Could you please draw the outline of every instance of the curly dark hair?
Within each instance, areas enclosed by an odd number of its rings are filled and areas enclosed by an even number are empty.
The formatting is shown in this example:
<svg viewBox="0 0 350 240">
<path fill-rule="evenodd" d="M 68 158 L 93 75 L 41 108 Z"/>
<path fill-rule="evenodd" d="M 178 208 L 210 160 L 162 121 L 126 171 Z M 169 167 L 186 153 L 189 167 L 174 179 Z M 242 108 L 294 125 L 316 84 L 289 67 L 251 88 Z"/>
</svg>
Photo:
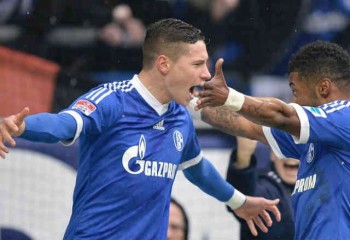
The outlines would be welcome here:
<svg viewBox="0 0 350 240">
<path fill-rule="evenodd" d="M 164 54 L 173 59 L 176 59 L 181 53 L 181 48 L 178 44 L 185 43 L 193 44 L 199 41 L 205 41 L 205 38 L 201 30 L 197 28 L 192 25 L 180 20 L 172 18 L 166 18 L 158 21 L 150 25 L 147 30 L 143 45 L 143 67 L 147 67 L 151 65 L 155 59 L 159 54 Z"/>
<path fill-rule="evenodd" d="M 288 73 L 294 72 L 298 72 L 301 78 L 312 83 L 317 81 L 323 78 L 329 78 L 336 85 L 341 89 L 344 88 L 348 89 L 350 86 L 350 57 L 347 51 L 340 46 L 334 43 L 319 40 L 308 44 L 303 47 L 290 58 L 288 69 Z"/>
</svg>

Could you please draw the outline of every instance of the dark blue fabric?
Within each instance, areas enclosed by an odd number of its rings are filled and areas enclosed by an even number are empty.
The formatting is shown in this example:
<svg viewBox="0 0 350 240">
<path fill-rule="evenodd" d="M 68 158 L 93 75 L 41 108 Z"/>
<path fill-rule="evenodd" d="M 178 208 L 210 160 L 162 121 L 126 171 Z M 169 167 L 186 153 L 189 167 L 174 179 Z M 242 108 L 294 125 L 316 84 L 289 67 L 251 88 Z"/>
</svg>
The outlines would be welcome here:
<svg viewBox="0 0 350 240">
<path fill-rule="evenodd" d="M 254 237 L 251 233 L 245 221 L 237 217 L 237 219 L 241 224 L 241 230 L 240 232 L 241 240 L 261 239 L 286 240 L 294 240 L 294 223 L 293 210 L 291 200 L 291 191 L 293 190 L 293 186 L 283 184 L 271 165 L 271 169 L 262 170 L 258 170 L 256 166 L 256 159 L 254 156 L 249 167 L 244 169 L 236 169 L 233 164 L 236 160 L 236 151 L 233 151 L 230 161 L 230 164 L 227 171 L 227 181 L 234 185 L 238 190 L 247 195 L 264 197 L 268 199 L 272 199 L 279 198 L 280 200 L 278 207 L 282 215 L 282 218 L 280 222 L 276 221 L 272 214 L 273 225 L 269 229 L 268 233 L 264 233 L 258 229 L 258 236 Z M 228 208 L 228 212 L 235 213 Z"/>
</svg>

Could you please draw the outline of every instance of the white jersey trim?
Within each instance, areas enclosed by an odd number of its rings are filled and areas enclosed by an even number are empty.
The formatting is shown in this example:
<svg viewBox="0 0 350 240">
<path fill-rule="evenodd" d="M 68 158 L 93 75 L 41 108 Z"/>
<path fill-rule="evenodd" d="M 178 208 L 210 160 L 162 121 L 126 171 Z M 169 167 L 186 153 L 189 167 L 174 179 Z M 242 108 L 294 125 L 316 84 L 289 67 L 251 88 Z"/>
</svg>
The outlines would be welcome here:
<svg viewBox="0 0 350 240">
<path fill-rule="evenodd" d="M 84 97 L 87 99 L 92 101 L 96 104 L 97 104 L 101 101 L 106 97 L 112 93 L 113 91 L 109 89 L 106 87 L 101 87 L 95 90 L 94 90 L 86 96 Z"/>
<path fill-rule="evenodd" d="M 131 80 L 132 83 L 136 89 L 145 101 L 157 112 L 159 116 L 163 115 L 168 109 L 169 105 L 169 103 L 165 104 L 160 103 L 148 90 L 142 83 L 136 74 L 134 76 Z"/>
<path fill-rule="evenodd" d="M 197 164 L 203 159 L 203 155 L 202 150 L 197 157 L 194 158 L 184 162 L 180 164 L 178 170 L 184 170 Z"/>
<path fill-rule="evenodd" d="M 300 135 L 299 140 L 297 137 L 293 136 L 292 137 L 295 143 L 298 144 L 302 144 L 307 143 L 308 139 L 309 141 L 310 131 L 310 126 L 307 114 L 301 106 L 295 103 L 291 103 L 288 105 L 291 105 L 296 111 L 300 121 Z"/>
<path fill-rule="evenodd" d="M 279 159 L 286 158 L 279 147 L 278 143 L 277 142 L 272 134 L 271 129 L 270 127 L 263 126 L 262 129 L 265 136 L 270 146 L 274 153 Z"/>
<path fill-rule="evenodd" d="M 60 114 L 65 113 L 66 113 L 72 116 L 75 120 L 77 124 L 77 127 L 75 135 L 73 139 L 72 140 L 62 141 L 61 142 L 63 145 L 68 146 L 72 145 L 75 141 L 80 136 L 83 126 L 83 120 L 81 116 L 76 112 L 72 110 L 68 110 L 60 113 Z"/>
</svg>

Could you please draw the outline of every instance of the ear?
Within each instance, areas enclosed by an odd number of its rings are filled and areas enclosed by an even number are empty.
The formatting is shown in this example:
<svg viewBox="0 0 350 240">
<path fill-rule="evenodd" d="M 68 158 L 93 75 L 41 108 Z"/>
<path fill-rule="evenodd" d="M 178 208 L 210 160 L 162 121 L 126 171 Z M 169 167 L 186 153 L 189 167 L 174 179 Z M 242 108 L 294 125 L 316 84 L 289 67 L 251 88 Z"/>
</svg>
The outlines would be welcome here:
<svg viewBox="0 0 350 240">
<path fill-rule="evenodd" d="M 320 96 L 324 98 L 326 98 L 330 95 L 332 88 L 332 81 L 328 78 L 324 78 L 320 81 L 319 81 L 317 88 Z"/>
<path fill-rule="evenodd" d="M 164 55 L 159 55 L 156 62 L 158 70 L 163 74 L 164 74 L 168 73 L 169 69 L 169 65 L 170 65 L 169 63 L 170 61 L 168 57 Z"/>
</svg>

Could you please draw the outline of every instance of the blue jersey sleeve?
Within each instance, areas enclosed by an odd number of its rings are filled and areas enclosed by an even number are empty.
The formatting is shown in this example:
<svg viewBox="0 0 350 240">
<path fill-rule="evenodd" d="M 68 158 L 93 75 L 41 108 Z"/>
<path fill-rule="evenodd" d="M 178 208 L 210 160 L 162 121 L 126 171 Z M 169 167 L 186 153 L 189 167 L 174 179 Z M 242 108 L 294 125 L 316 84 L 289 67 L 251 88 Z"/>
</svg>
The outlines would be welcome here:
<svg viewBox="0 0 350 240">
<path fill-rule="evenodd" d="M 294 107 L 298 114 L 301 124 L 300 138 L 298 139 L 294 138 L 296 143 L 303 143 L 320 142 L 332 146 L 339 148 L 347 148 L 349 144 L 350 140 L 350 127 L 349 120 L 347 117 L 350 113 L 350 102 L 346 101 L 336 101 L 331 103 L 323 105 L 319 107 L 302 107 L 296 104 L 290 104 Z"/>
<path fill-rule="evenodd" d="M 26 139 L 32 141 L 51 143 L 73 139 L 76 133 L 77 125 L 73 117 L 68 114 L 59 114 L 42 113 L 29 116 L 25 119 L 26 128 L 24 132 L 21 136 L 21 138 Z"/>
<path fill-rule="evenodd" d="M 349 110 L 350 103 L 347 101 L 337 101 L 323 105 L 319 107 L 305 107 L 295 104 L 291 104 L 295 109 L 301 122 L 300 137 L 298 138 L 282 131 L 263 126 L 264 133 L 272 149 L 279 158 L 290 157 L 300 159 L 300 155 L 303 154 L 307 146 L 306 143 L 315 143 L 315 142 L 339 149 L 346 149 L 350 142 L 350 125 L 346 122 L 349 120 L 345 117 L 349 115 L 350 108 Z"/>
<path fill-rule="evenodd" d="M 203 158 L 199 163 L 186 169 L 183 171 L 186 178 L 191 182 L 200 188 L 201 190 L 223 202 L 227 202 L 233 195 L 234 189 L 230 184 L 226 182 L 220 174 L 219 174 L 215 168 L 207 159 Z"/>
</svg>

